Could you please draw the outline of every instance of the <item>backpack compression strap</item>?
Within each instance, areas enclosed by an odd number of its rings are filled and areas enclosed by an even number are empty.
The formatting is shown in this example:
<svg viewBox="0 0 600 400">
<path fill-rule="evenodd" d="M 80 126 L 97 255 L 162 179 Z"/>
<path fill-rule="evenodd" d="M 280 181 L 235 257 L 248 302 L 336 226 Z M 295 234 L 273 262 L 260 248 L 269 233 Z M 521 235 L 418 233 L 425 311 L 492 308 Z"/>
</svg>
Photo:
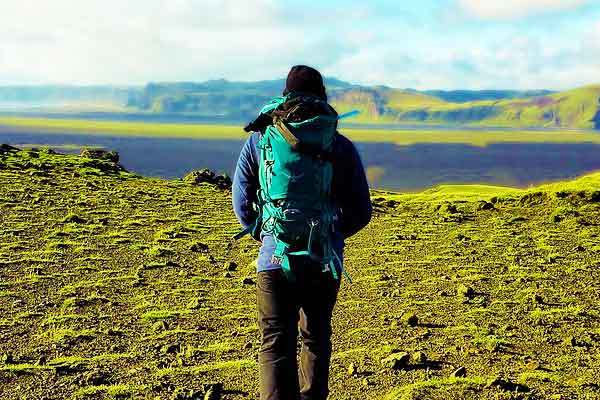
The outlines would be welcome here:
<svg viewBox="0 0 600 400">
<path fill-rule="evenodd" d="M 291 269 L 289 258 L 289 251 L 290 245 L 279 239 L 275 239 L 276 241 L 276 246 L 272 258 L 273 263 L 281 265 L 282 270 L 286 278 L 291 282 L 295 282 L 295 275 Z"/>
</svg>

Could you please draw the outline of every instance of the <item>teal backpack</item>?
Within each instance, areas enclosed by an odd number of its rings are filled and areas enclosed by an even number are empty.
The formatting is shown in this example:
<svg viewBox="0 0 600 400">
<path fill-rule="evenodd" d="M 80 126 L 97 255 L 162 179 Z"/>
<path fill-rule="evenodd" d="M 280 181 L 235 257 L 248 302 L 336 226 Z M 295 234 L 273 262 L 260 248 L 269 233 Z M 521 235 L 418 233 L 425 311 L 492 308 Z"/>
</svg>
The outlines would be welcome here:
<svg viewBox="0 0 600 400">
<path fill-rule="evenodd" d="M 290 265 L 289 256 L 306 256 L 323 265 L 324 271 L 329 270 L 338 280 L 338 269 L 343 271 L 342 261 L 332 246 L 332 238 L 336 214 L 331 195 L 333 171 L 331 152 L 337 130 L 338 114 L 327 102 L 316 97 L 293 93 L 287 96 L 275 98 L 262 109 L 257 121 L 263 119 L 263 127 L 258 145 L 260 157 L 259 162 L 258 218 L 255 223 L 235 238 L 251 232 L 255 238 L 262 233 L 270 235 L 274 238 L 276 247 L 272 259 L 273 263 L 280 264 L 285 275 L 291 281 L 296 280 Z"/>
</svg>

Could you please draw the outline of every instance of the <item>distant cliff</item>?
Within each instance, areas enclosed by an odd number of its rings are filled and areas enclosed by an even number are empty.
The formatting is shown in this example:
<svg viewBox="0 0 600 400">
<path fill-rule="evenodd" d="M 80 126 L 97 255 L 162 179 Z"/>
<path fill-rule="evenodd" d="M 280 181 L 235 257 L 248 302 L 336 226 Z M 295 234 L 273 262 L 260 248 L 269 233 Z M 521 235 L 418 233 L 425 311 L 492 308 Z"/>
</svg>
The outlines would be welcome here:
<svg viewBox="0 0 600 400">
<path fill-rule="evenodd" d="M 564 92 L 496 90 L 480 91 L 420 91 L 409 89 L 400 90 L 383 86 L 360 86 L 329 78 L 327 84 L 330 100 L 340 113 L 357 108 L 362 113 L 350 122 L 368 124 L 391 123 L 470 124 L 489 126 L 595 128 L 600 127 L 600 86 L 590 86 Z M 237 120 L 246 120 L 255 116 L 258 109 L 273 96 L 278 95 L 284 85 L 283 80 L 252 82 L 231 82 L 223 79 L 201 83 L 149 83 L 144 89 L 130 97 L 127 105 L 143 110 L 159 113 L 186 113 L 207 116 L 217 116 Z"/>
<path fill-rule="evenodd" d="M 348 122 L 372 124 L 445 124 L 516 127 L 554 127 L 600 129 L 600 85 L 584 87 L 563 92 L 498 90 L 471 91 L 467 90 L 443 91 L 419 91 L 412 89 L 397 89 L 384 86 L 367 86 L 355 85 L 329 77 L 326 81 L 330 102 L 341 112 L 357 109 L 362 113 Z M 178 82 L 150 83 L 143 87 L 120 88 L 107 86 L 87 87 L 61 86 L 0 87 L 0 105 L 9 103 L 51 105 L 64 103 L 75 104 L 115 104 L 124 110 L 155 114 L 177 114 L 198 116 L 223 120 L 244 122 L 253 118 L 264 103 L 281 92 L 284 85 L 284 79 L 253 82 L 235 82 L 224 80 L 215 80 L 203 82 Z"/>
<path fill-rule="evenodd" d="M 284 85 L 284 79 L 254 82 L 233 82 L 225 80 L 215 80 L 198 83 L 191 82 L 165 83 L 151 83 L 147 85 L 140 91 L 131 93 L 127 105 L 141 110 L 159 113 L 179 113 L 194 114 L 208 117 L 215 116 L 236 120 L 246 120 L 254 117 L 262 106 L 273 97 L 280 94 Z M 353 87 L 349 84 L 335 79 L 328 79 L 327 86 L 332 90 Z"/>
<path fill-rule="evenodd" d="M 600 86 L 589 86 L 564 92 L 506 92 L 506 98 L 489 100 L 484 98 L 491 96 L 500 96 L 500 92 L 444 92 L 444 98 L 461 98 L 461 101 L 451 101 L 422 92 L 384 88 L 361 88 L 334 93 L 332 100 L 339 112 L 355 108 L 364 111 L 359 122 L 372 123 L 376 122 L 391 123 L 472 124 L 488 126 L 527 127 L 600 128 Z M 475 98 L 478 93 L 485 99 Z M 462 101 L 469 98 L 474 100 Z"/>
</svg>

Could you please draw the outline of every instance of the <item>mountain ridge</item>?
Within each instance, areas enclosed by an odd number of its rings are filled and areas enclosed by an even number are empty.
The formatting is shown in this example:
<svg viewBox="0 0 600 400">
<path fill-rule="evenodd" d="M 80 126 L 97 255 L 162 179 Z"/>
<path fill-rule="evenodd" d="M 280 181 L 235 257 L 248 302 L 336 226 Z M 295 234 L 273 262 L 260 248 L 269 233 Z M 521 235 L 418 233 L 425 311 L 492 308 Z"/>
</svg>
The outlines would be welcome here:
<svg viewBox="0 0 600 400">
<path fill-rule="evenodd" d="M 600 129 L 600 85 L 590 85 L 570 90 L 558 92 L 549 90 L 433 90 L 399 89 L 384 85 L 367 86 L 351 83 L 327 76 L 324 80 L 328 90 L 329 100 L 340 113 L 356 109 L 362 113 L 350 121 L 357 124 L 418 124 L 471 125 L 509 127 L 542 127 Z M 99 101 L 113 104 L 124 112 L 140 112 L 152 114 L 185 114 L 239 121 L 246 121 L 255 117 L 262 105 L 281 92 L 285 82 L 281 79 L 244 82 L 217 79 L 201 82 L 186 81 L 180 82 L 152 82 L 142 87 L 90 86 L 85 87 L 52 85 L 38 86 L 0 86 L 0 104 L 14 102 L 21 104 L 33 104 L 37 102 L 51 106 L 62 102 L 79 103 Z"/>
</svg>

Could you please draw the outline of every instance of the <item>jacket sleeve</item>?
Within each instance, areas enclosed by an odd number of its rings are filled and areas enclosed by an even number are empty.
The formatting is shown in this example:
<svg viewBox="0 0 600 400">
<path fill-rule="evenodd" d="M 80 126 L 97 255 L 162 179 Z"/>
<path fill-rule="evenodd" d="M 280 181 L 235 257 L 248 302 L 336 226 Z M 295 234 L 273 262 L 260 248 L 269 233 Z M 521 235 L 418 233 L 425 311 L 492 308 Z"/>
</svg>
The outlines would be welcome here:
<svg viewBox="0 0 600 400">
<path fill-rule="evenodd" d="M 246 141 L 241 151 L 236 167 L 232 184 L 232 199 L 234 212 L 242 226 L 246 228 L 252 224 L 257 217 L 257 213 L 253 207 L 253 203 L 256 202 L 256 193 L 259 185 L 258 176 L 258 164 L 256 156 L 256 134 L 252 134 Z"/>
<path fill-rule="evenodd" d="M 339 135 L 341 143 L 340 149 L 334 165 L 334 173 L 333 192 L 334 198 L 340 209 L 340 220 L 337 227 L 345 239 L 355 234 L 363 228 L 370 222 L 372 214 L 372 207 L 369 188 L 363 165 L 357 150 L 353 144 L 343 136 Z"/>
</svg>

